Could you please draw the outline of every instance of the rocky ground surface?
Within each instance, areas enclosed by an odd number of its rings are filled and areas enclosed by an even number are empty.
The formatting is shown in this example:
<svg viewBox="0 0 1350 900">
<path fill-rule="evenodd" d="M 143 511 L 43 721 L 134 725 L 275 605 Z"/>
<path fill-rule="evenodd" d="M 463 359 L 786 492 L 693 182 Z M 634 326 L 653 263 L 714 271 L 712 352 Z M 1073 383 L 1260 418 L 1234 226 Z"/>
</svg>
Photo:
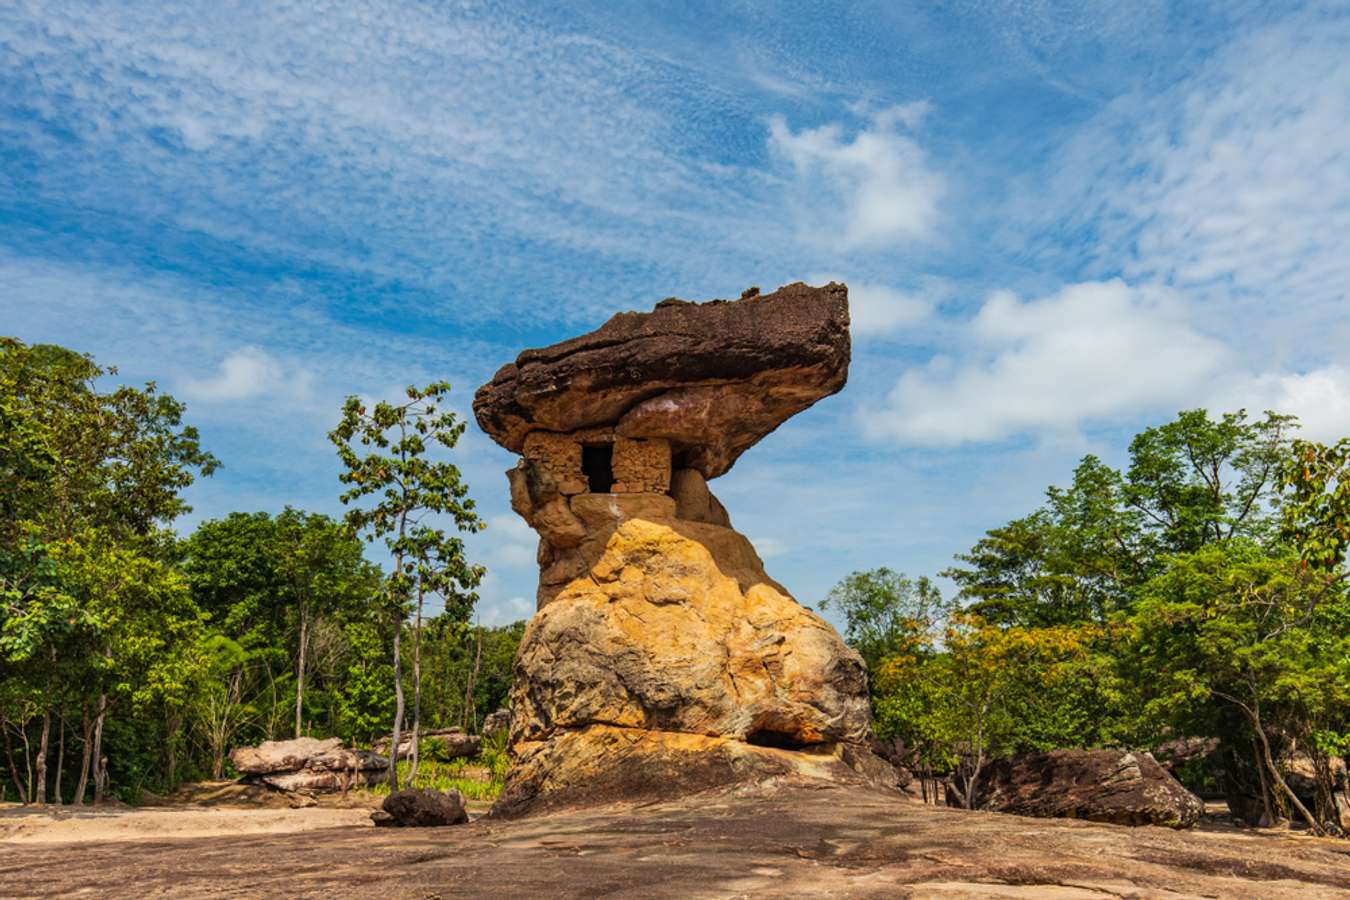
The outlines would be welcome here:
<svg viewBox="0 0 1350 900">
<path fill-rule="evenodd" d="M 0 883 L 6 896 L 125 896 L 552 897 L 1003 897 L 1070 898 L 1163 897 L 1350 897 L 1350 843 L 1286 833 L 1255 833 L 1204 825 L 1189 831 L 1031 818 L 929 807 L 855 786 L 799 785 L 697 796 L 677 802 L 597 808 L 502 822 L 479 818 L 467 825 L 438 829 L 382 829 L 346 827 L 286 834 L 239 833 L 199 838 L 148 835 L 138 842 L 0 844 Z M 351 811 L 319 808 L 287 812 L 322 817 Z"/>
</svg>

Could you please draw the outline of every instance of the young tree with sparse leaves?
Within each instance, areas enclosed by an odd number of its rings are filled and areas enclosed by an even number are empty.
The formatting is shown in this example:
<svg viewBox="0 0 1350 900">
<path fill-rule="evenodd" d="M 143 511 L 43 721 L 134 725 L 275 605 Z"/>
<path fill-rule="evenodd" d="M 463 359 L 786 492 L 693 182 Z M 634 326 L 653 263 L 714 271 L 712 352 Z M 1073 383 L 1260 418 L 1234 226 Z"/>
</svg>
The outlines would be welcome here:
<svg viewBox="0 0 1350 900">
<path fill-rule="evenodd" d="M 348 487 L 340 497 L 345 505 L 371 498 L 368 505 L 351 508 L 346 517 L 349 524 L 369 540 L 384 539 L 393 564 L 386 580 L 386 597 L 394 623 L 393 651 L 395 707 L 390 747 L 389 781 L 393 789 L 398 790 L 397 762 L 405 706 L 401 665 L 401 630 L 410 605 L 415 601 L 414 660 L 414 721 L 411 745 L 415 773 L 420 722 L 421 642 L 423 607 L 428 593 L 444 598 L 447 615 L 467 621 L 484 568 L 467 562 L 462 538 L 434 524 L 446 516 L 458 532 L 474 532 L 484 528 L 456 465 L 428 458 L 433 443 L 447 450 L 454 448 L 466 425 L 452 412 L 439 407 L 451 388 L 447 382 L 437 382 L 420 389 L 409 385 L 404 403 L 375 402 L 372 406 L 352 395 L 346 401 L 341 422 L 330 434 L 344 468 L 339 480 Z"/>
</svg>

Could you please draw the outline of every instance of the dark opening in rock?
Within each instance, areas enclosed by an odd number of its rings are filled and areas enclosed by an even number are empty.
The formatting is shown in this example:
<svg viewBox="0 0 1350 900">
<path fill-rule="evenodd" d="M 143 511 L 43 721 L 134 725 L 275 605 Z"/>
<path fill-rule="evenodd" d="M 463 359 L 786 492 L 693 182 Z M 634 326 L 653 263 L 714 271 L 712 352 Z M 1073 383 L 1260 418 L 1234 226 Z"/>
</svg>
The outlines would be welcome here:
<svg viewBox="0 0 1350 900">
<path fill-rule="evenodd" d="M 582 446 L 582 470 L 587 479 L 590 493 L 607 493 L 611 491 L 614 481 L 612 458 L 613 454 L 613 444 L 586 445 Z"/>
<path fill-rule="evenodd" d="M 767 729 L 761 729 L 747 734 L 745 741 L 751 745 L 770 747 L 789 750 L 806 750 L 813 746 L 799 740 L 795 734 Z"/>
</svg>

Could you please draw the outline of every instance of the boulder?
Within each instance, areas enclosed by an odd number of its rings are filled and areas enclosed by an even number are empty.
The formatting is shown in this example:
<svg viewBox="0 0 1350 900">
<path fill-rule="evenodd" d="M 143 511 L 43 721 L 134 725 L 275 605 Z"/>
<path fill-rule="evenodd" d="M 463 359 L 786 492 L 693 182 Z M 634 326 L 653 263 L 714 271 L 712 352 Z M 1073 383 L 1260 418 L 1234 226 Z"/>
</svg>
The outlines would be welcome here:
<svg viewBox="0 0 1350 900">
<path fill-rule="evenodd" d="M 349 770 L 330 770 L 305 768 L 294 771 L 275 773 L 258 776 L 259 781 L 274 789 L 289 792 L 312 793 L 331 793 L 344 792 L 352 788 L 362 787 L 385 783 L 387 779 L 387 769 Z"/>
<path fill-rule="evenodd" d="M 382 783 L 387 779 L 388 758 L 371 751 L 345 748 L 339 738 L 317 739 L 307 737 L 286 741 L 264 742 L 256 747 L 237 747 L 230 752 L 230 759 L 246 780 L 286 792 L 344 792 L 350 788 Z"/>
<path fill-rule="evenodd" d="M 986 767 L 976 791 L 976 808 L 1029 816 L 1077 818 L 1123 825 L 1163 825 L 1176 828 L 1188 828 L 1204 814 L 1204 802 L 1186 790 L 1148 754 L 1108 750 L 1057 750 L 996 760 Z"/>
<path fill-rule="evenodd" d="M 716 540 L 703 535 L 708 527 L 666 520 L 629 519 L 614 530 L 589 576 L 571 584 L 529 622 L 517 655 L 512 700 L 511 743 L 543 741 L 560 731 L 596 724 L 735 738 L 754 744 L 800 748 L 830 742 L 865 743 L 871 721 L 865 664 L 824 619 L 799 605 L 772 583 L 743 572 L 745 583 L 726 573 L 714 554 L 729 545 L 748 558 L 754 549 L 736 544 L 729 529 Z"/>
<path fill-rule="evenodd" d="M 311 759 L 340 751 L 344 746 L 339 738 L 321 739 L 303 737 L 284 741 L 266 741 L 255 747 L 238 747 L 231 750 L 230 760 L 241 774 L 258 775 L 303 769 Z"/>
<path fill-rule="evenodd" d="M 667 299 L 649 313 L 620 312 L 595 331 L 548 347 L 524 351 L 476 392 L 473 407 L 478 423 L 487 434 L 507 449 L 520 454 L 531 431 L 571 432 L 599 425 L 613 425 L 624 437 L 669 439 L 676 456 L 709 479 L 728 471 L 738 456 L 790 417 L 844 387 L 850 355 L 847 287 L 833 283 L 817 289 L 797 282 L 768 295 L 697 303 Z"/>
<path fill-rule="evenodd" d="M 383 802 L 381 810 L 372 812 L 371 817 L 377 827 L 441 827 L 462 824 L 469 820 L 462 795 L 457 791 L 443 792 L 424 788 L 399 790 L 390 794 Z"/>
</svg>

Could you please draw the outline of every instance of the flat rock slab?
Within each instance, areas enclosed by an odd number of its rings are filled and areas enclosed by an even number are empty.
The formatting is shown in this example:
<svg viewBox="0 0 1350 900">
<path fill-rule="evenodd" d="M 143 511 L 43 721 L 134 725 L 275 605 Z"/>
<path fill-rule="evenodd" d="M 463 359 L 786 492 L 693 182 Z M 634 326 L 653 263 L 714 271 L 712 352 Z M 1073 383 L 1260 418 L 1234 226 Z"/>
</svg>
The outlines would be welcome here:
<svg viewBox="0 0 1350 900">
<path fill-rule="evenodd" d="M 479 426 L 500 445 L 519 454 L 530 431 L 569 432 L 609 424 L 625 437 L 670 439 L 681 462 L 712 479 L 728 470 L 740 454 L 792 416 L 844 387 L 851 352 L 846 286 L 833 283 L 817 289 L 798 282 L 766 295 L 696 303 L 669 298 L 648 313 L 620 312 L 595 331 L 543 348 L 526 350 L 477 391 L 473 406 Z"/>
<path fill-rule="evenodd" d="M 929 807 L 859 788 L 790 786 L 759 795 L 705 794 L 670 804 L 610 807 L 504 822 L 480 819 L 462 827 L 436 830 L 344 828 L 298 834 L 108 843 L 0 847 L 0 881 L 9 897 L 87 894 L 92 896 L 559 897 L 1020 897 L 1051 898 L 1176 897 L 1350 898 L 1350 843 L 1294 835 L 1136 828 Z"/>
</svg>

